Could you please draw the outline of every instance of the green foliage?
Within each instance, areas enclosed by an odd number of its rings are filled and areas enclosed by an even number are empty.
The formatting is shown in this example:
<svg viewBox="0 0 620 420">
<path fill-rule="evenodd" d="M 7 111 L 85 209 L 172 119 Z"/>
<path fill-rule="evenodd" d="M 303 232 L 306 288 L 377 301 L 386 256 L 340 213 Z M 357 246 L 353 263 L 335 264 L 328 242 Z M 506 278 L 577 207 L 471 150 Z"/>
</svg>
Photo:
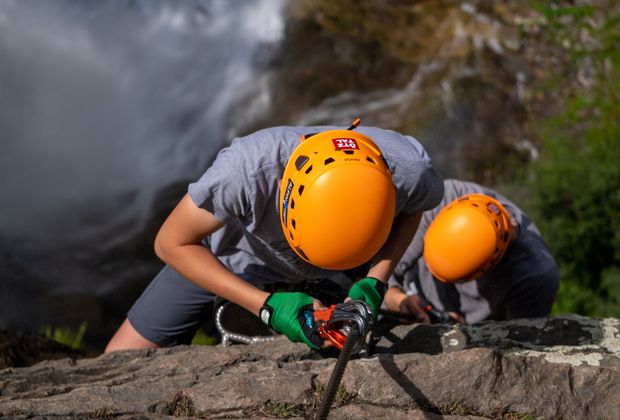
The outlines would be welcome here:
<svg viewBox="0 0 620 420">
<path fill-rule="evenodd" d="M 97 409 L 85 415 L 86 418 L 107 419 L 112 419 L 120 415 L 117 409 L 113 407 L 104 406 Z"/>
<path fill-rule="evenodd" d="M 216 345 L 218 341 L 216 338 L 208 335 L 202 330 L 198 330 L 192 340 L 191 344 L 194 345 L 207 345 L 209 346 Z"/>
<path fill-rule="evenodd" d="M 587 66 L 592 76 L 566 100 L 564 111 L 545 123 L 542 138 L 546 153 L 535 169 L 532 185 L 534 197 L 533 204 L 537 222 L 557 258 L 561 271 L 561 287 L 553 313 L 573 312 L 593 316 L 620 316 L 620 109 L 618 105 L 620 97 L 620 34 L 619 15 L 617 11 L 606 16 L 602 25 L 592 25 L 589 18 L 594 11 L 588 6 L 559 7 L 560 2 L 552 2 L 542 10 L 564 45 L 569 45 L 573 56 L 579 58 L 578 65 Z M 587 46 L 580 42 L 586 30 L 590 40 Z"/>
<path fill-rule="evenodd" d="M 582 19 L 592 15 L 595 10 L 595 6 L 586 4 L 576 5 L 567 5 L 565 1 L 559 0 L 561 1 L 544 1 L 535 3 L 535 8 L 540 12 L 548 19 L 549 19 L 554 26 L 559 29 L 563 29 L 563 26 L 560 21 L 560 18 L 564 16 L 570 16 Z"/>
<path fill-rule="evenodd" d="M 87 322 L 82 322 L 77 330 L 67 327 L 54 327 L 50 325 L 44 325 L 40 328 L 39 333 L 52 340 L 70 347 L 74 349 L 78 349 L 82 348 L 83 344 L 84 335 L 86 331 L 88 324 Z"/>
<path fill-rule="evenodd" d="M 353 401 L 356 396 L 356 393 L 350 392 L 346 389 L 344 385 L 340 384 L 337 390 L 336 395 L 334 401 L 335 406 L 338 407 L 346 405 Z"/>
<path fill-rule="evenodd" d="M 297 406 L 293 404 L 282 402 L 268 402 L 265 406 L 258 410 L 258 414 L 268 417 L 282 418 L 295 417 L 300 417 L 304 412 Z"/>
<path fill-rule="evenodd" d="M 169 414 L 175 417 L 194 417 L 196 414 L 196 412 L 193 401 L 185 392 L 181 391 L 174 397 L 172 401 L 167 408 L 169 410 Z"/>
</svg>

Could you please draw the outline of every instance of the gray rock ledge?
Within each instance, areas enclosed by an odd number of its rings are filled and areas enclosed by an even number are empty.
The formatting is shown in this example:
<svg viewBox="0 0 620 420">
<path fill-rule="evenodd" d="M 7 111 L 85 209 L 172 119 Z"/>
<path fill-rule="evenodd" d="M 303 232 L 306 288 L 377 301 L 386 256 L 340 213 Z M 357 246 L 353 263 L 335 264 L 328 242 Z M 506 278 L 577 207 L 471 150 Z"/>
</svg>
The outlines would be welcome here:
<svg viewBox="0 0 620 420">
<path fill-rule="evenodd" d="M 620 419 L 620 320 L 611 318 L 599 320 L 573 315 L 554 318 L 482 323 L 472 326 L 422 325 L 378 329 L 379 336 L 371 337 L 371 353 L 364 353 L 348 364 L 330 419 L 466 419 L 487 418 L 510 419 Z M 256 418 L 279 417 L 310 418 L 317 406 L 336 359 L 322 356 L 300 344 L 292 344 L 283 337 L 268 343 L 225 347 L 186 346 L 150 351 L 123 351 L 91 358 L 44 361 L 31 367 L 0 369 L 0 418 L 116 418 L 120 419 L 188 417 L 209 418 Z"/>
</svg>

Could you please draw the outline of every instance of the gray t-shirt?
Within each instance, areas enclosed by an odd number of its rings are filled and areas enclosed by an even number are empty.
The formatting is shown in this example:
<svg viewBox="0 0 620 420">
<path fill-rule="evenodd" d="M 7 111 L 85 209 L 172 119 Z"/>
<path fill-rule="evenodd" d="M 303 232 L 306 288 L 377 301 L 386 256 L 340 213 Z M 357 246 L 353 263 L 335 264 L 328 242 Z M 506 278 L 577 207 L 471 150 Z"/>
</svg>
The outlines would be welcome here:
<svg viewBox="0 0 620 420">
<path fill-rule="evenodd" d="M 551 310 L 559 284 L 559 275 L 556 263 L 541 234 L 530 218 L 513 203 L 494 191 L 473 183 L 455 180 L 444 180 L 444 197 L 437 207 L 423 214 L 419 229 L 389 281 L 390 286 L 400 287 L 408 294 L 418 293 L 437 309 L 463 313 L 467 324 L 489 319 L 497 320 L 547 316 Z M 480 193 L 491 196 L 503 204 L 516 224 L 515 237 L 502 259 L 492 270 L 482 277 L 471 281 L 452 284 L 445 284 L 434 277 L 429 271 L 423 259 L 423 238 L 431 222 L 440 210 L 456 198 L 469 193 Z"/>
<path fill-rule="evenodd" d="M 336 279 L 342 275 L 334 271 L 322 269 L 307 263 L 296 255 L 287 242 L 281 227 L 278 211 L 279 188 L 282 175 L 289 158 L 300 141 L 301 135 L 320 132 L 338 127 L 274 127 L 256 132 L 247 136 L 234 139 L 230 145 L 220 151 L 212 165 L 199 180 L 189 185 L 189 194 L 196 205 L 214 214 L 216 218 L 227 223 L 224 227 L 205 239 L 205 243 L 231 271 L 252 278 L 255 284 L 277 282 L 297 282 L 320 279 Z M 437 206 L 443 193 L 442 179 L 433 168 L 430 159 L 419 142 L 411 137 L 392 131 L 369 127 L 357 127 L 357 131 L 371 138 L 379 147 L 391 170 L 396 189 L 396 214 L 421 212 Z"/>
</svg>

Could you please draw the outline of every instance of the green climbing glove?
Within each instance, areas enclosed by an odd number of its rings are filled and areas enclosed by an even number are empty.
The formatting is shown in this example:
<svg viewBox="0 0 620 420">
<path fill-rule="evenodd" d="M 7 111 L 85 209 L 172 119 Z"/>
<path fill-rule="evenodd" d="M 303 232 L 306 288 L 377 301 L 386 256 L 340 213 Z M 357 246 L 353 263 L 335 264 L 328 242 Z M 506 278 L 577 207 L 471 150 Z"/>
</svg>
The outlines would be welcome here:
<svg viewBox="0 0 620 420">
<path fill-rule="evenodd" d="M 379 312 L 387 288 L 386 284 L 372 277 L 365 277 L 353 284 L 349 291 L 348 296 L 349 298 L 362 300 L 369 304 L 373 311 L 375 320 Z"/>
<path fill-rule="evenodd" d="M 313 305 L 314 299 L 310 296 L 303 293 L 280 292 L 270 294 L 260 310 L 260 317 L 262 321 L 278 332 L 283 334 L 289 338 L 292 342 L 302 342 L 314 349 L 319 349 L 323 344 L 323 339 L 321 338 L 318 324 L 314 322 L 314 310 Z"/>
</svg>

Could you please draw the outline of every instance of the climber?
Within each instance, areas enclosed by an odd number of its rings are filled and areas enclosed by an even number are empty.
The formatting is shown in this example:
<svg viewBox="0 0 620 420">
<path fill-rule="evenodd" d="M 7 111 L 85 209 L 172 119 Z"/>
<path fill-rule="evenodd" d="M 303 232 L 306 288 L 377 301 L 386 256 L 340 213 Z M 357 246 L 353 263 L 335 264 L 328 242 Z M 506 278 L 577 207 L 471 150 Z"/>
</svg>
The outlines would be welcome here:
<svg viewBox="0 0 620 420">
<path fill-rule="evenodd" d="M 431 321 L 422 306 L 429 304 L 437 310 L 447 312 L 453 321 L 470 324 L 485 320 L 499 320 L 549 316 L 559 284 L 559 275 L 556 263 L 540 232 L 528 216 L 513 203 L 492 190 L 473 183 L 450 179 L 444 181 L 444 196 L 439 206 L 424 213 L 417 233 L 392 274 L 384 304 L 389 311 L 397 311 L 420 322 Z"/>
<path fill-rule="evenodd" d="M 323 345 L 317 326 L 312 323 L 312 310 L 323 308 L 326 303 L 303 292 L 272 291 L 268 285 L 280 283 L 299 285 L 327 279 L 345 288 L 345 298 L 361 299 L 368 303 L 376 316 L 383 299 L 388 279 L 417 229 L 422 212 L 437 206 L 443 193 L 443 183 L 422 146 L 414 138 L 392 131 L 370 127 L 357 127 L 358 121 L 346 130 L 329 127 L 274 127 L 238 138 L 220 152 L 211 166 L 201 178 L 189 185 L 188 191 L 162 225 L 155 240 L 155 252 L 167 264 L 140 296 L 107 346 L 106 351 L 134 348 L 150 348 L 189 343 L 195 333 L 212 315 L 213 303 L 216 295 L 241 306 L 293 341 L 317 348 Z"/>
</svg>

